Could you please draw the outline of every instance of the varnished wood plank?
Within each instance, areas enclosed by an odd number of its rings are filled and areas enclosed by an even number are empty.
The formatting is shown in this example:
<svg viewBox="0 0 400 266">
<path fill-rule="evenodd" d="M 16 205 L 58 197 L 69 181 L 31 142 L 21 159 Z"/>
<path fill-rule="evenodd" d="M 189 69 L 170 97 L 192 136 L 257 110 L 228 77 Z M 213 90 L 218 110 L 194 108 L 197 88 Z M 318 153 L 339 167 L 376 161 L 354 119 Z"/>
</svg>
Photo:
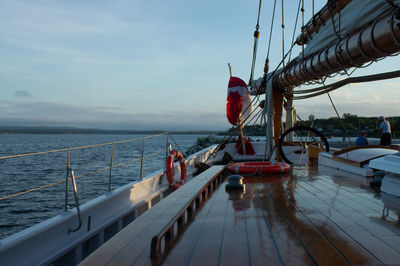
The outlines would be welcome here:
<svg viewBox="0 0 400 266">
<path fill-rule="evenodd" d="M 340 203 L 332 204 L 333 198 L 328 196 L 321 191 L 315 195 L 315 201 L 321 201 L 329 206 L 328 208 L 324 208 L 318 207 L 321 213 L 322 213 L 328 217 L 353 239 L 359 243 L 364 249 L 381 261 L 388 264 L 398 263 L 400 259 L 399 253 L 394 248 L 391 243 L 386 243 L 375 234 L 374 231 L 370 231 L 364 226 L 366 225 L 359 216 L 353 215 L 354 209 L 344 206 Z M 306 186 L 303 183 L 300 187 Z"/>
<path fill-rule="evenodd" d="M 163 264 L 166 265 L 217 265 L 218 263 L 219 244 L 223 230 L 223 224 L 220 220 L 227 203 L 223 190 L 219 189 L 212 195 L 212 198 L 206 202 L 204 206 L 196 216 L 194 221 L 185 232 L 181 240 L 176 245 L 174 249 L 170 253 Z"/>
<path fill-rule="evenodd" d="M 382 208 L 376 207 L 371 204 L 367 205 L 357 198 L 362 193 L 353 193 L 351 194 L 344 190 L 340 188 L 336 191 L 331 191 L 324 186 L 320 186 L 320 183 L 316 182 L 312 182 L 312 187 L 321 191 L 324 191 L 325 196 L 330 196 L 332 201 L 334 199 L 338 204 L 337 209 L 341 208 L 343 212 L 350 212 L 360 224 L 365 224 L 367 230 L 373 232 L 377 235 L 387 235 L 396 234 L 400 235 L 400 230 L 394 226 L 390 230 L 386 227 L 384 227 L 376 223 L 371 223 L 368 221 L 372 218 L 377 218 L 381 217 L 383 207 Z M 400 245 L 400 241 L 398 244 Z"/>
<path fill-rule="evenodd" d="M 296 197 L 294 198 L 287 196 L 287 199 L 296 206 L 297 210 L 309 220 L 326 239 L 346 258 L 346 260 L 355 265 L 376 264 L 380 263 L 374 256 L 364 250 L 361 246 L 336 224 L 331 221 L 329 217 L 320 212 L 319 207 L 325 210 L 329 209 L 329 206 L 322 202 L 317 200 L 310 194 L 306 195 L 297 189 L 294 191 L 288 190 L 284 191 L 288 194 L 295 193 Z"/>
<path fill-rule="evenodd" d="M 225 210 L 225 214 L 226 218 L 224 222 L 224 232 L 223 239 L 221 239 L 220 256 L 219 265 L 251 265 L 251 254 L 248 241 L 246 217 L 245 208 L 246 210 L 247 202 L 246 195 L 244 195 L 244 198 L 235 200 L 229 200 Z"/>
<path fill-rule="evenodd" d="M 323 265 L 342 265 L 347 263 L 358 265 L 381 264 L 379 263 L 395 264 L 400 261 L 400 242 L 399 231 L 393 216 L 388 220 L 381 219 L 383 204 L 379 199 L 374 198 L 372 193 L 359 187 L 362 181 L 329 176 L 303 169 L 296 169 L 292 179 L 282 184 L 263 184 L 257 183 L 247 184 L 246 191 L 242 198 L 233 199 L 226 191 L 223 184 L 206 203 L 164 262 L 165 265 L 281 265 L 312 265 L 316 263 Z M 129 233 L 136 236 L 122 237 L 123 252 L 119 252 L 115 260 L 107 260 L 109 265 L 122 265 L 127 264 L 150 265 L 149 250 L 150 241 L 143 246 L 145 235 L 151 235 L 144 223 L 141 227 L 131 228 Z M 156 210 L 157 205 L 170 211 L 170 203 L 161 205 L 168 197 L 154 207 L 156 219 L 164 214 L 164 210 Z M 183 193 L 175 198 L 177 203 L 180 197 L 187 199 L 189 195 Z M 156 221 L 151 221 L 151 225 L 159 226 Z M 138 253 L 136 258 L 132 252 Z M 141 247 L 143 252 L 138 252 Z M 91 265 L 103 265 L 97 263 Z"/>
<path fill-rule="evenodd" d="M 275 238 L 280 236 L 271 234 L 273 233 L 266 216 L 266 212 L 259 207 L 263 206 L 259 202 L 256 196 L 258 184 L 254 185 L 248 186 L 246 192 L 248 192 L 252 195 L 250 204 L 249 208 L 245 210 L 246 217 L 247 231 L 249 242 L 249 246 L 251 253 L 251 257 L 252 265 L 265 265 L 267 261 L 267 263 L 271 265 L 279 265 L 283 264 L 283 260 L 281 256 L 280 252 L 277 247 Z"/>
<path fill-rule="evenodd" d="M 286 221 L 276 209 L 274 202 L 270 200 L 269 195 L 263 184 L 257 186 L 255 201 L 264 213 L 267 222 L 270 229 L 270 233 L 274 240 L 275 247 L 284 265 L 314 265 L 314 263 L 307 251 L 297 237 L 295 232 L 290 229 Z"/>
<path fill-rule="evenodd" d="M 351 187 L 340 186 L 340 194 L 347 198 L 347 200 L 351 202 L 358 203 L 363 210 L 359 210 L 364 213 L 371 212 L 371 211 L 377 216 L 381 214 L 386 206 L 383 200 L 380 195 L 373 195 L 372 192 L 368 192 L 364 189 L 354 187 L 350 188 Z M 336 190 L 332 187 L 332 183 L 327 180 L 327 178 L 321 178 L 321 180 L 317 183 L 329 190 Z M 393 212 L 389 212 L 388 216 L 385 218 L 393 221 L 397 223 L 399 215 Z M 400 224 L 398 228 L 400 234 Z"/>
<path fill-rule="evenodd" d="M 303 244 L 310 254 L 312 258 L 316 263 L 325 265 L 329 263 L 333 265 L 340 265 L 348 263 L 347 259 L 338 251 L 332 243 L 328 241 L 312 223 L 306 217 L 302 215 L 304 213 L 299 212 L 294 204 L 288 200 L 283 192 L 282 184 L 272 184 L 266 187 L 271 200 L 273 201 L 278 212 L 288 224 L 290 230 L 294 230 L 299 241 Z"/>
<path fill-rule="evenodd" d="M 366 231 L 371 233 L 377 236 L 381 235 L 394 234 L 393 231 L 379 225 L 375 223 L 370 223 L 369 221 L 371 217 L 380 217 L 380 211 L 374 212 L 351 200 L 343 197 L 339 194 L 334 194 L 330 195 L 326 190 L 319 190 L 325 192 L 324 195 L 319 195 L 320 199 L 330 202 L 335 201 L 335 210 L 339 211 L 342 213 L 348 213 L 349 217 L 351 217 L 358 225 L 363 227 Z M 318 191 L 318 186 L 317 188 L 314 183 L 311 187 Z"/>
</svg>

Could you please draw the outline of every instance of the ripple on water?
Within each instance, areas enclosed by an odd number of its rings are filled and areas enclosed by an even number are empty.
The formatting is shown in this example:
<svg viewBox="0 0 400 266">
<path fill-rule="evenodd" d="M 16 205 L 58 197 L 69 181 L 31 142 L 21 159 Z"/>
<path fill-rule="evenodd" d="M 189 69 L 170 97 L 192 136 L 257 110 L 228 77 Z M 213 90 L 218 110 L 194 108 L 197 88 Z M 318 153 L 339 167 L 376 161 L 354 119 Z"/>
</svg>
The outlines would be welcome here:
<svg viewBox="0 0 400 266">
<path fill-rule="evenodd" d="M 6 196 L 60 181 L 65 180 L 67 167 L 67 151 L 25 157 L 0 160 L 0 197 Z M 0 239 L 15 233 L 58 214 L 63 211 L 65 203 L 65 182 L 57 185 L 10 199 L 0 201 Z M 57 134 L 53 135 L 41 134 L 0 135 L 0 156 L 37 152 L 96 144 L 142 137 L 137 135 L 123 135 Z M 111 159 L 111 145 L 80 150 L 70 150 L 70 166 L 74 171 L 77 177 L 99 169 L 109 167 Z M 99 173 L 76 179 L 80 204 L 108 192 L 109 168 Z M 145 156 L 162 151 L 156 157 L 145 160 L 143 172 L 144 176 L 164 167 L 165 157 L 166 136 L 155 137 L 145 141 Z M 114 189 L 138 179 L 140 171 L 140 161 L 113 168 L 112 173 L 112 188 Z M 142 145 L 141 141 L 115 144 L 113 165 L 122 164 L 140 158 Z M 173 137 L 183 151 L 196 143 L 198 135 L 177 135 Z M 75 206 L 75 202 L 72 187 L 70 182 L 69 187 L 69 204 L 71 208 Z"/>
</svg>

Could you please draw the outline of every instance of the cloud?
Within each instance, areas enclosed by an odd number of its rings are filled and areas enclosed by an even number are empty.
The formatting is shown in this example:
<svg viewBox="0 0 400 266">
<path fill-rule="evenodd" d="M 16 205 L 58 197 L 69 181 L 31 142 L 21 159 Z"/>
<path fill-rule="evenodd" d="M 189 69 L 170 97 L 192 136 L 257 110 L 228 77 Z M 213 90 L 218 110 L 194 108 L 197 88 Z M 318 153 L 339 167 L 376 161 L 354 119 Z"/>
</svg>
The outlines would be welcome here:
<svg viewBox="0 0 400 266">
<path fill-rule="evenodd" d="M 0 101 L 0 125 L 21 126 L 71 126 L 85 128 L 120 129 L 141 130 L 160 130 L 177 131 L 206 130 L 225 130 L 229 127 L 224 113 L 200 112 L 189 110 L 185 112 L 168 112 L 140 113 L 128 112 L 124 109 L 111 106 L 91 105 L 81 106 L 77 105 L 42 102 L 30 102 L 26 103 L 7 101 Z"/>
<path fill-rule="evenodd" d="M 18 98 L 22 98 L 22 99 L 26 98 L 30 98 L 32 97 L 31 93 L 28 92 L 24 90 L 16 90 L 13 95 L 13 97 Z"/>
</svg>

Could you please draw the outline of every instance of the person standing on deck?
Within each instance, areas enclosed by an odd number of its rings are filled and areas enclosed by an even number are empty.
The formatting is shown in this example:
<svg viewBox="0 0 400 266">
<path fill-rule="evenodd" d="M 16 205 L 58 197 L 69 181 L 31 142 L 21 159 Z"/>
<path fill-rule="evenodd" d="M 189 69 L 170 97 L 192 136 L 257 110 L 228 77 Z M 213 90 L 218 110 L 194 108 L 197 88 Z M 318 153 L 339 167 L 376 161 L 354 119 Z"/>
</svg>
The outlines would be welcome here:
<svg viewBox="0 0 400 266">
<path fill-rule="evenodd" d="M 380 145 L 384 146 L 392 144 L 391 143 L 391 129 L 389 121 L 388 121 L 382 116 L 381 115 L 378 119 L 379 125 L 379 133 L 381 137 L 380 141 Z"/>
</svg>

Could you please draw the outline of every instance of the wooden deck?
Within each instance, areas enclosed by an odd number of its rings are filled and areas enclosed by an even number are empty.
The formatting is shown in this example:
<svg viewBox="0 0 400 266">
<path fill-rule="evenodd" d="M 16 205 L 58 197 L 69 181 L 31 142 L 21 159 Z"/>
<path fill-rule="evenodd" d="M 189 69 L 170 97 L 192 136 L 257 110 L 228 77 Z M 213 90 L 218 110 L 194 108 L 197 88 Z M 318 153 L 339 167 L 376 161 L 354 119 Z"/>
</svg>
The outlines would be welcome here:
<svg viewBox="0 0 400 266">
<path fill-rule="evenodd" d="M 174 247 L 162 262 L 165 265 L 337 265 L 351 264 L 358 265 L 400 264 L 400 199 L 373 192 L 368 186 L 368 179 L 338 173 L 328 169 L 310 170 L 303 168 L 297 168 L 288 176 L 275 176 L 270 184 L 268 178 L 253 178 L 245 180 L 246 188 L 245 193 L 235 192 L 227 192 L 223 183 L 205 203 Z M 153 235 L 141 234 L 141 239 L 135 239 L 130 236 L 132 230 L 144 230 L 134 222 L 89 257 L 83 265 L 151 265 L 149 246 Z M 112 256 L 103 256 L 105 252 L 118 246 L 120 250 Z M 135 255 L 140 250 L 142 254 L 139 261 Z"/>
</svg>

